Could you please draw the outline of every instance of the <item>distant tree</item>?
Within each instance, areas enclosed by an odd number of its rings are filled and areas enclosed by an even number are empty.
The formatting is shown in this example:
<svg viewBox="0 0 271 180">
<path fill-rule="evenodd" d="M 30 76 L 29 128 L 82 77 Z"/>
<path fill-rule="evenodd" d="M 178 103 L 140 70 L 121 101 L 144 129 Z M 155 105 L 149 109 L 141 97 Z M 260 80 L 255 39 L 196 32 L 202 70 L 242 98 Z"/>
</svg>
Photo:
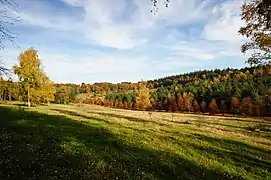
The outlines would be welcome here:
<svg viewBox="0 0 271 180">
<path fill-rule="evenodd" d="M 252 114 L 253 112 L 252 101 L 250 97 L 247 97 L 243 98 L 240 105 L 240 109 L 241 113 L 246 114 Z"/>
<path fill-rule="evenodd" d="M 128 102 L 128 109 L 133 109 L 133 102 Z"/>
<path fill-rule="evenodd" d="M 55 96 L 56 90 L 54 86 L 53 82 L 52 82 L 45 76 L 44 75 L 41 86 L 37 89 L 35 90 L 41 97 L 40 101 L 39 101 L 36 103 L 43 102 L 44 102 L 48 104 L 53 101 L 55 100 Z"/>
<path fill-rule="evenodd" d="M 204 101 L 202 101 L 200 107 L 201 105 L 201 110 L 204 114 L 206 111 L 207 107 L 207 103 Z"/>
<path fill-rule="evenodd" d="M 200 110 L 200 108 L 196 100 L 194 98 L 193 104 L 193 108 L 194 112 L 199 112 Z"/>
<path fill-rule="evenodd" d="M 156 99 L 151 98 L 150 102 L 151 104 L 150 110 L 151 108 L 151 110 L 155 110 L 157 105 L 157 104 L 155 100 Z"/>
<path fill-rule="evenodd" d="M 55 98 L 59 100 L 59 103 L 63 104 L 67 104 L 69 101 L 69 91 L 67 86 L 61 86 L 57 93 L 56 94 L 57 97 Z"/>
<path fill-rule="evenodd" d="M 178 106 L 177 105 L 175 98 L 173 97 L 169 94 L 166 99 L 166 104 L 165 102 L 166 106 L 166 110 L 171 111 L 169 112 L 173 112 L 177 111 Z"/>
<path fill-rule="evenodd" d="M 10 77 L 7 82 L 8 97 L 9 101 L 13 100 L 12 99 L 12 96 L 13 90 L 15 87 L 13 85 L 13 81 Z"/>
<path fill-rule="evenodd" d="M 255 101 L 253 102 L 252 102 L 251 106 L 252 104 L 252 115 L 259 116 L 260 114 L 260 103 Z"/>
<path fill-rule="evenodd" d="M 118 108 L 119 106 L 119 101 L 116 99 L 114 103 L 114 107 Z"/>
<path fill-rule="evenodd" d="M 177 100 L 178 107 L 178 111 L 182 112 L 184 109 L 184 103 L 182 95 L 178 95 L 178 102 Z"/>
<path fill-rule="evenodd" d="M 193 98 L 191 94 L 189 93 L 184 93 L 183 98 L 184 106 L 184 110 L 189 111 L 189 113 L 192 109 L 192 100 Z"/>
<path fill-rule="evenodd" d="M 224 117 L 224 115 L 227 111 L 227 107 L 226 104 L 224 100 L 223 99 L 220 103 L 220 111 L 223 115 Z"/>
<path fill-rule="evenodd" d="M 231 102 L 231 112 L 234 113 L 239 113 L 240 106 L 239 105 L 239 99 L 236 97 L 232 97 Z"/>
<path fill-rule="evenodd" d="M 128 109 L 128 105 L 126 101 L 123 103 L 123 108 L 126 109 Z"/>
<path fill-rule="evenodd" d="M 7 84 L 5 80 L 0 76 L 0 99 L 1 101 L 5 101 L 5 93 L 7 88 Z"/>
<path fill-rule="evenodd" d="M 211 103 L 209 105 L 209 111 L 210 115 L 214 115 L 214 114 L 218 113 L 218 107 L 216 103 L 216 100 L 214 99 L 212 99 Z"/>
<path fill-rule="evenodd" d="M 118 108 L 124 108 L 124 106 L 122 102 L 120 101 L 118 104 Z"/>
<path fill-rule="evenodd" d="M 248 61 L 251 65 L 258 64 L 269 64 L 271 61 L 271 32 L 270 34 L 271 28 L 271 0 L 250 0 L 246 1 L 242 7 L 242 20 L 245 20 L 246 26 L 240 28 L 239 33 L 244 36 L 251 40 L 242 45 L 241 51 L 245 53 L 250 50 L 254 50 L 252 57 Z"/>
<path fill-rule="evenodd" d="M 144 110 L 150 107 L 150 97 L 149 90 L 146 86 L 146 83 L 145 82 L 141 82 L 139 86 L 139 90 L 138 94 L 136 98 L 136 104 L 137 108 L 142 109 L 140 110 Z"/>
</svg>

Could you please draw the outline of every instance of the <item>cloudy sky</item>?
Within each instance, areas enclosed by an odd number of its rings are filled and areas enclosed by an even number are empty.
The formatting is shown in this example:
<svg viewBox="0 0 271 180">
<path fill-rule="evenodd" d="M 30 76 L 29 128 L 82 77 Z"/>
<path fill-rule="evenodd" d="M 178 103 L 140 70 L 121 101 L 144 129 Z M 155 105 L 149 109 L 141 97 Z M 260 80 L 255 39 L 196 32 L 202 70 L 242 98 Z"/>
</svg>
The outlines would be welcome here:
<svg viewBox="0 0 271 180">
<path fill-rule="evenodd" d="M 11 30 L 17 35 L 17 46 L 8 46 L 1 55 L 5 61 L 5 66 L 10 67 L 16 63 L 18 54 L 29 47 L 37 48 L 45 72 L 54 82 L 69 82 L 76 83 L 87 82 L 91 83 L 102 81 L 113 82 L 145 80 L 204 69 L 225 68 L 229 67 L 236 68 L 244 67 L 247 57 L 240 53 L 240 45 L 244 39 L 236 33 L 242 24 L 239 14 L 242 0 L 173 0 L 167 9 L 163 4 L 163 0 L 158 4 L 159 10 L 156 14 L 151 13 L 152 5 L 151 0 L 15 0 L 18 5 L 20 20 Z"/>
</svg>

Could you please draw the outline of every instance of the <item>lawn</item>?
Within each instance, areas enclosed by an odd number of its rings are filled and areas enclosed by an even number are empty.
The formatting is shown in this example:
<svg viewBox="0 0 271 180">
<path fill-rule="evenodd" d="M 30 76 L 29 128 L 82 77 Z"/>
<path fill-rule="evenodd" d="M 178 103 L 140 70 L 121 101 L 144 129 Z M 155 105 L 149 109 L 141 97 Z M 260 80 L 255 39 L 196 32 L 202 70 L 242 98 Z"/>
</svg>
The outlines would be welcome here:
<svg viewBox="0 0 271 180">
<path fill-rule="evenodd" d="M 6 105 L 1 104 L 0 109 L 0 179 L 137 179 L 271 179 L 271 120 L 266 118 L 253 118 L 220 117 L 185 114 L 156 112 L 151 115 L 147 112 L 112 109 L 98 106 L 86 105 L 60 105 L 40 106 L 28 109 L 14 104 Z"/>
</svg>

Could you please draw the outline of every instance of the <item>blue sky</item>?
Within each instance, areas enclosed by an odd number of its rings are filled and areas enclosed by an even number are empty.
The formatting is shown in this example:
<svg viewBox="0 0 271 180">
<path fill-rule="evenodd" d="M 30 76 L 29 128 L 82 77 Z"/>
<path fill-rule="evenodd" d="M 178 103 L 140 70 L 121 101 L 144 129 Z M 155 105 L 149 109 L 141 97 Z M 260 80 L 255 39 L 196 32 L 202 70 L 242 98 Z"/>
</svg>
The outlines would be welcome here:
<svg viewBox="0 0 271 180">
<path fill-rule="evenodd" d="M 172 0 L 168 8 L 164 7 L 163 0 L 158 4 L 159 10 L 155 15 L 151 13 L 152 5 L 151 0 L 15 0 L 18 5 L 20 21 L 11 29 L 17 36 L 17 46 L 7 46 L 3 58 L 7 67 L 11 67 L 16 63 L 18 54 L 31 46 L 37 49 L 45 72 L 54 82 L 65 82 L 78 83 L 85 82 L 90 83 L 103 81 L 113 82 L 146 80 L 198 70 L 204 69 L 225 68 L 229 67 L 236 68 L 244 67 L 247 57 L 240 53 L 240 46 L 244 39 L 237 34 L 238 29 L 243 23 L 240 19 L 240 7 L 243 1 L 239 0 Z"/>
</svg>

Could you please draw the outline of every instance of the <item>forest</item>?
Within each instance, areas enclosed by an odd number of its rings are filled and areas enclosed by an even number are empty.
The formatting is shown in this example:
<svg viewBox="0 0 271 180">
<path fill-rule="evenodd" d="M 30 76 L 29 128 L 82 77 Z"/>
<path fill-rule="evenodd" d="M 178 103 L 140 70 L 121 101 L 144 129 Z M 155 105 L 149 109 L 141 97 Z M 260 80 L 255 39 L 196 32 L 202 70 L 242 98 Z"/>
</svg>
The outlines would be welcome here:
<svg viewBox="0 0 271 180">
<path fill-rule="evenodd" d="M 102 82 L 91 84 L 87 83 L 75 84 L 53 84 L 40 68 L 41 64 L 36 50 L 31 48 L 20 54 L 20 66 L 14 66 L 14 73 L 18 75 L 20 81 L 13 81 L 10 77 L 7 81 L 1 78 L 0 88 L 1 98 L 2 101 L 24 101 L 35 106 L 40 103 L 47 103 L 52 102 L 60 104 L 78 103 L 93 104 L 124 109 L 156 111 L 203 113 L 209 113 L 210 115 L 227 113 L 257 116 L 271 116 L 271 65 L 266 65 L 236 69 L 229 68 L 221 70 L 217 69 L 213 70 L 206 70 L 171 76 L 153 80 L 143 81 L 136 83 L 125 82 L 114 84 L 106 82 Z M 35 67 L 37 68 L 28 68 L 28 66 Z M 28 74 L 31 74 L 32 80 L 30 78 Z M 27 58 L 32 56 L 37 58 Z M 32 83 L 34 78 L 36 83 Z M 26 69 L 30 70 L 27 73 Z"/>
</svg>

